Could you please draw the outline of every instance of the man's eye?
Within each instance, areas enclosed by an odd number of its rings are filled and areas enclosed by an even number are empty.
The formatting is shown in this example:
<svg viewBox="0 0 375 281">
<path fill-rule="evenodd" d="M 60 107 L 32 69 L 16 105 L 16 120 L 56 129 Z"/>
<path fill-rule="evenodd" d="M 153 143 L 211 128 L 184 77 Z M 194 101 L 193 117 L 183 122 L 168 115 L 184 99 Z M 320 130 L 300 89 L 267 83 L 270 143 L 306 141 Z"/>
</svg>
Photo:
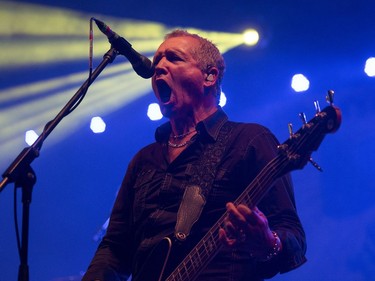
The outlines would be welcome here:
<svg viewBox="0 0 375 281">
<path fill-rule="evenodd" d="M 182 58 L 176 55 L 170 55 L 168 59 L 171 61 L 182 61 Z"/>
<path fill-rule="evenodd" d="M 155 66 L 159 63 L 160 59 L 158 56 L 156 59 L 156 56 L 153 60 L 153 65 Z"/>
</svg>

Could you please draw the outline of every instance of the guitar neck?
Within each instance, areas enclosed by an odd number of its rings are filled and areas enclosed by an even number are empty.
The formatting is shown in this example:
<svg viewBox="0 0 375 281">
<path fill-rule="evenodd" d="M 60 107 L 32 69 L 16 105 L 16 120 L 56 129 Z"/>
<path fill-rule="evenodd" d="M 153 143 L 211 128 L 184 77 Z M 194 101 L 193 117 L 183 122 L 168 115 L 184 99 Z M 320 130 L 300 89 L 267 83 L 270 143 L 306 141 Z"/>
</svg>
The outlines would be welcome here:
<svg viewBox="0 0 375 281">
<path fill-rule="evenodd" d="M 228 213 L 226 211 L 206 234 L 168 277 L 165 281 L 194 281 L 198 275 L 215 256 L 223 244 L 219 240 L 219 230 L 223 225 Z M 251 207 L 256 206 L 263 196 L 267 193 L 275 179 L 279 177 L 280 167 L 287 164 L 282 157 L 277 157 L 268 163 L 251 183 L 234 202 L 236 205 L 241 204 L 245 204 Z"/>
</svg>

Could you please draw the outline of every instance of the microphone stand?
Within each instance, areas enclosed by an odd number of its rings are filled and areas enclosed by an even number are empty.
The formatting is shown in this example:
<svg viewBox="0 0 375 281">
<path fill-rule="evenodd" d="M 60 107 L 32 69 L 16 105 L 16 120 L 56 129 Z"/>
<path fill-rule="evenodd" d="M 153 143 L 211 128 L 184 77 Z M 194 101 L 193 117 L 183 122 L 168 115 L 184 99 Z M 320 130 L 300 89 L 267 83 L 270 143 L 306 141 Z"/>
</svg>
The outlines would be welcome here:
<svg viewBox="0 0 375 281">
<path fill-rule="evenodd" d="M 116 57 L 117 53 L 116 49 L 112 47 L 103 57 L 103 60 L 79 89 L 76 93 L 63 108 L 54 119 L 47 123 L 42 133 L 34 143 L 29 147 L 24 148 L 2 175 L 3 179 L 0 184 L 0 192 L 4 189 L 7 184 L 13 182 L 15 183 L 15 188 L 20 187 L 22 188 L 22 202 L 23 206 L 22 219 L 22 238 L 20 250 L 20 264 L 18 274 L 18 281 L 29 281 L 28 253 L 29 219 L 29 213 L 33 187 L 36 181 L 36 177 L 34 172 L 30 165 L 38 155 L 44 141 L 48 136 L 64 117 L 68 115 L 79 103 L 83 98 L 89 87 L 109 63 L 112 63 Z"/>
</svg>

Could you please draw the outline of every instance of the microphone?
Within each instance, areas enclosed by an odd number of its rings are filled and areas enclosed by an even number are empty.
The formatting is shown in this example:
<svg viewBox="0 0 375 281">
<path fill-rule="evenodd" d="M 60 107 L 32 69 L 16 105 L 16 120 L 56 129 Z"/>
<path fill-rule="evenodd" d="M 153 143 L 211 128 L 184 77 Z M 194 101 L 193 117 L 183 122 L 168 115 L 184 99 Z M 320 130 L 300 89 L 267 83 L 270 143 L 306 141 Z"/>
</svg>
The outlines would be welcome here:
<svg viewBox="0 0 375 281">
<path fill-rule="evenodd" d="M 111 44 L 118 52 L 126 57 L 132 65 L 133 68 L 138 75 L 146 79 L 151 78 L 154 73 L 154 68 L 151 61 L 146 57 L 133 49 L 131 44 L 125 39 L 113 31 L 103 22 L 94 18 L 92 18 L 98 26 L 99 30 L 105 34 Z"/>
</svg>

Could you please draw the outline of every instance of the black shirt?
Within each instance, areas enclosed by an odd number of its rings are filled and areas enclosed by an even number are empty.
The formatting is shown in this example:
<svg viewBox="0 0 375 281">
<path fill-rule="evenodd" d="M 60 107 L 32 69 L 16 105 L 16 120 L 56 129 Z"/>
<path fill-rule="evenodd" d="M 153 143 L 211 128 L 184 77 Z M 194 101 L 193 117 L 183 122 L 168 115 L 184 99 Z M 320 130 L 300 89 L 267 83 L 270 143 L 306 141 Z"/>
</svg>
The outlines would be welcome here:
<svg viewBox="0 0 375 281">
<path fill-rule="evenodd" d="M 219 108 L 212 116 L 197 124 L 197 133 L 186 148 L 173 162 L 169 163 L 167 142 L 171 132 L 170 124 L 166 123 L 156 130 L 156 142 L 149 145 L 139 151 L 130 163 L 112 212 L 109 227 L 83 279 L 87 281 L 98 280 L 106 281 L 117 280 L 125 280 L 128 275 L 133 274 L 133 280 L 138 281 L 140 272 L 150 271 L 150 264 L 143 266 L 154 247 L 162 238 L 173 234 L 176 223 L 176 216 L 185 188 L 189 185 L 200 157 L 209 144 L 216 142 L 223 125 L 228 122 L 226 114 Z M 241 281 L 263 280 L 280 272 L 286 272 L 295 268 L 305 262 L 305 235 L 296 211 L 292 183 L 289 175 L 285 175 L 276 181 L 257 206 L 267 216 L 271 230 L 276 231 L 282 241 L 283 251 L 271 260 L 266 262 L 258 262 L 251 258 L 250 253 L 245 249 L 238 247 L 232 249 L 222 248 L 197 279 L 207 281 L 211 280 L 220 281 L 236 280 Z M 210 228 L 225 211 L 225 204 L 236 199 L 254 178 L 277 154 L 277 140 L 269 130 L 257 124 L 231 122 L 233 126 L 224 154 L 216 167 L 216 173 L 199 220 L 193 227 L 188 238 L 177 252 L 193 246 Z M 179 259 L 171 257 L 171 265 Z M 162 259 L 156 254 L 157 259 Z"/>
</svg>

